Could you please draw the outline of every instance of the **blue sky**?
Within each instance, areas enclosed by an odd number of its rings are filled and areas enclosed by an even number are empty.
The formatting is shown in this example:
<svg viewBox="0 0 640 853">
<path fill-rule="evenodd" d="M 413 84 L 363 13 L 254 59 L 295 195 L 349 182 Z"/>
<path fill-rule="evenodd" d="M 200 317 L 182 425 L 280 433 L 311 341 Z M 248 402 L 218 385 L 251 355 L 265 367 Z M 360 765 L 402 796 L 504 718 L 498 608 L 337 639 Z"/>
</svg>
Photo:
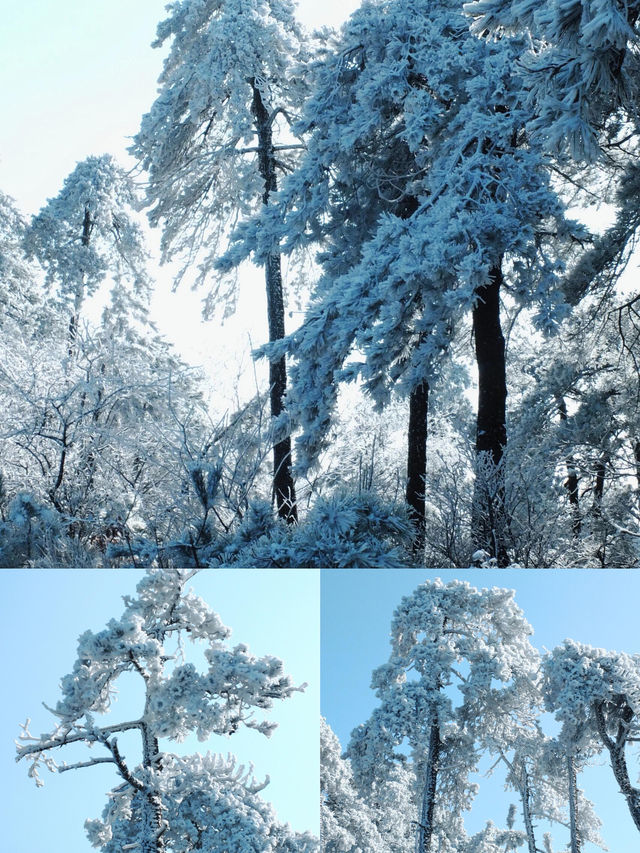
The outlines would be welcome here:
<svg viewBox="0 0 640 853">
<path fill-rule="evenodd" d="M 110 618 L 122 615 L 122 594 L 133 594 L 142 572 L 134 570 L 22 570 L 0 571 L 0 642 L 4 651 L 4 694 L 0 709 L 2 748 L 1 800 L 3 808 L 3 849 L 11 853 L 34 853 L 41 850 L 87 853 L 91 848 L 83 832 L 84 819 L 99 817 L 106 800 L 105 793 L 119 781 L 108 764 L 61 774 L 43 773 L 44 787 L 39 789 L 27 775 L 27 764 L 16 764 L 13 740 L 19 736 L 21 724 L 30 716 L 32 734 L 50 731 L 53 718 L 40 704 L 56 705 L 59 679 L 71 670 L 76 657 L 77 638 L 85 629 L 100 630 Z M 318 831 L 318 744 L 317 725 L 319 702 L 319 573 L 311 570 L 204 570 L 189 583 L 233 630 L 231 644 L 246 643 L 254 654 L 279 656 L 296 684 L 309 683 L 305 691 L 275 705 L 268 717 L 280 725 L 270 739 L 250 730 L 200 744 L 193 738 L 178 746 L 165 741 L 164 749 L 188 754 L 198 750 L 235 754 L 246 767 L 253 762 L 258 780 L 269 774 L 272 781 L 261 796 L 273 803 L 280 819 L 297 829 Z M 130 685 L 124 685 L 112 712 L 114 723 L 139 713 L 138 695 L 130 694 Z M 68 752 L 67 763 L 83 759 Z"/>
<path fill-rule="evenodd" d="M 389 628 L 393 612 L 403 596 L 410 593 L 425 580 L 440 577 L 445 581 L 455 578 L 466 580 L 476 587 L 500 586 L 516 590 L 515 599 L 534 629 L 532 641 L 539 649 L 551 649 L 568 637 L 593 646 L 633 653 L 640 652 L 638 605 L 640 601 L 640 573 L 634 570 L 507 570 L 431 571 L 411 570 L 335 570 L 323 572 L 321 580 L 322 671 L 321 710 L 345 747 L 353 728 L 366 720 L 377 701 L 369 686 L 372 669 L 389 659 Z M 591 769 L 580 778 L 579 783 L 594 802 L 603 824 L 602 835 L 612 853 L 630 853 L 638 848 L 638 835 L 614 780 L 607 759 L 602 755 L 599 767 Z M 514 798 L 505 799 L 499 782 L 478 779 L 483 789 L 466 827 L 472 831 L 480 830 L 488 818 L 498 825 L 504 825 L 508 804 Z M 631 783 L 637 783 L 638 761 L 630 762 Z M 556 833 L 557 847 L 567 842 L 566 837 Z M 587 844 L 584 853 L 594 853 L 598 848 Z"/>
</svg>

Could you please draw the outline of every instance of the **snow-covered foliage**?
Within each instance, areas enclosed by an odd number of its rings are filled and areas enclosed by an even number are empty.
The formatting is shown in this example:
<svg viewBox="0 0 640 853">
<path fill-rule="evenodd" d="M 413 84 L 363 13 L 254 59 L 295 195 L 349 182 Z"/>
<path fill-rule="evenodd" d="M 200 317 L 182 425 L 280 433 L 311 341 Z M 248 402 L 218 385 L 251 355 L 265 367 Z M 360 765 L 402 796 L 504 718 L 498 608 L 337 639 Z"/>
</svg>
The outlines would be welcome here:
<svg viewBox="0 0 640 853">
<path fill-rule="evenodd" d="M 133 315 L 143 315 L 148 306 L 150 284 L 146 269 L 146 252 L 141 229 L 136 212 L 139 204 L 131 179 L 110 155 L 90 156 L 79 164 L 66 179 L 60 193 L 46 204 L 32 222 L 27 233 L 27 246 L 30 253 L 38 259 L 46 271 L 46 283 L 61 306 L 68 307 L 71 317 L 77 317 L 86 298 L 92 295 L 108 276 L 119 284 L 118 292 L 127 291 L 127 311 Z"/>
<path fill-rule="evenodd" d="M 620 133 L 626 137 L 625 120 L 637 121 L 638 70 L 638 10 L 635 3 L 621 3 L 616 0 L 566 0 L 538 3 L 516 0 L 476 0 L 465 5 L 466 12 L 474 19 L 473 30 L 480 34 L 525 31 L 531 35 L 531 44 L 521 60 L 529 75 L 529 83 L 536 105 L 536 115 L 529 125 L 532 132 L 543 137 L 547 143 L 578 158 L 595 159 L 600 155 L 602 145 Z"/>
<path fill-rule="evenodd" d="M 295 355 L 289 409 L 295 423 L 303 426 L 298 446 L 300 468 L 308 467 L 324 444 L 335 403 L 337 383 L 359 377 L 377 402 L 385 405 L 393 388 L 407 392 L 437 376 L 457 324 L 479 298 L 492 270 L 505 259 L 508 287 L 519 300 L 539 306 L 539 323 L 552 329 L 561 313 L 556 283 L 564 245 L 578 228 L 564 217 L 563 206 L 552 190 L 542 153 L 530 147 L 521 133 L 528 117 L 516 61 L 525 44 L 520 38 L 486 42 L 472 35 L 460 10 L 448 3 L 420 5 L 402 0 L 365 3 L 346 23 L 338 43 L 315 72 L 316 86 L 298 129 L 310 137 L 301 166 L 284 184 L 277 203 L 258 221 L 238 230 L 239 247 L 228 256 L 233 262 L 257 246 L 257 257 L 282 240 L 284 251 L 321 240 L 320 261 L 324 270 L 302 328 L 281 345 L 269 348 L 270 357 L 287 349 Z"/>
<path fill-rule="evenodd" d="M 382 853 L 388 849 L 375 825 L 373 809 L 359 796 L 355 788 L 348 759 L 342 758 L 339 741 L 323 717 L 320 723 L 321 798 L 321 831 L 322 849 L 327 853 Z"/>
<path fill-rule="evenodd" d="M 52 731 L 34 738 L 24 725 L 16 759 L 30 761 L 30 774 L 40 785 L 39 766 L 60 772 L 105 762 L 113 763 L 123 782 L 111 792 L 101 820 L 86 821 L 90 843 L 108 853 L 134 848 L 149 853 L 166 850 L 181 853 L 202 848 L 219 851 L 285 851 L 311 853 L 315 844 L 310 836 L 299 836 L 277 823 L 274 811 L 256 795 L 268 783 L 258 783 L 232 759 L 209 754 L 182 757 L 161 751 L 160 738 L 180 741 L 193 731 L 204 742 L 212 735 L 231 735 L 243 725 L 269 736 L 277 724 L 254 717 L 270 710 L 276 700 L 288 698 L 298 690 L 277 657 L 255 658 L 245 645 L 228 646 L 229 630 L 201 598 L 184 589 L 193 572 L 182 570 L 150 570 L 138 585 L 136 597 L 124 597 L 125 613 L 98 633 L 87 631 L 78 640 L 78 657 L 71 672 L 61 680 L 62 697 L 51 710 L 59 720 Z M 141 676 L 145 693 L 144 709 L 139 718 L 106 725 L 96 718 L 110 711 L 115 682 L 127 671 Z M 53 754 L 65 745 L 78 742 L 102 747 L 106 753 L 72 765 L 58 764 Z M 134 767 L 119 749 L 117 734 L 135 730 L 141 738 L 142 762 Z M 182 637 L 203 645 L 207 666 L 203 672 L 183 660 Z"/>
<path fill-rule="evenodd" d="M 640 656 L 598 649 L 566 639 L 564 644 L 554 649 L 545 659 L 545 701 L 548 708 L 562 724 L 560 738 L 567 753 L 579 761 L 606 748 L 614 776 L 636 827 L 640 832 L 640 791 L 630 780 L 627 759 L 629 745 L 638 739 L 640 731 Z"/>
<path fill-rule="evenodd" d="M 545 660 L 545 698 L 549 710 L 555 712 L 557 719 L 563 723 L 563 737 L 570 738 L 576 748 L 586 747 L 598 732 L 598 718 L 601 713 L 611 714 L 606 727 L 615 729 L 616 724 L 624 722 L 624 739 L 637 737 L 640 724 L 638 717 L 640 697 L 640 659 L 637 655 L 633 656 L 591 647 L 568 639 L 564 644 L 554 649 Z"/>
<path fill-rule="evenodd" d="M 407 564 L 409 560 L 408 547 L 411 535 L 411 527 L 402 508 L 394 507 L 373 495 L 362 492 L 357 494 L 336 494 L 328 498 L 319 498 L 301 523 L 293 527 L 274 519 L 270 506 L 265 503 L 254 503 L 228 546 L 212 560 L 211 565 L 216 565 L 219 560 L 222 565 L 244 567 L 372 568 L 392 568 Z"/>
<path fill-rule="evenodd" d="M 189 436 L 205 434 L 206 414 L 198 386 L 198 376 L 176 357 L 167 343 L 152 333 L 138 334 L 121 315 L 93 329 L 82 327 L 75 331 L 72 355 L 68 335 L 68 319 L 57 314 L 37 336 L 16 328 L 0 342 L 0 397 L 5 413 L 0 431 L 3 444 L 4 505 L 23 495 L 11 512 L 6 507 L 0 524 L 4 531 L 0 547 L 3 566 L 50 560 L 50 565 L 65 565 L 64 554 L 35 545 L 21 549 L 18 542 L 26 531 L 19 506 L 38 505 L 58 519 L 50 525 L 51 539 L 56 539 L 55 527 L 61 531 L 60 547 L 71 537 L 95 552 L 83 565 L 97 562 L 109 543 L 122 542 L 151 523 L 159 533 L 169 520 L 162 507 L 175 504 L 175 492 L 179 494 L 185 480 Z M 185 513 L 195 514 L 189 495 L 185 494 Z"/>
<path fill-rule="evenodd" d="M 27 259 L 24 248 L 24 238 L 27 228 L 27 222 L 18 210 L 10 197 L 0 191 L 0 326 L 7 334 L 6 323 L 11 321 L 23 326 L 32 324 L 42 309 L 42 301 L 36 285 L 36 269 Z"/>
<path fill-rule="evenodd" d="M 513 600 L 513 591 L 496 589 L 479 591 L 458 580 L 445 585 L 440 580 L 422 585 L 402 600 L 393 617 L 391 629 L 392 651 L 388 662 L 373 672 L 372 683 L 380 702 L 368 721 L 353 732 L 348 751 L 359 788 L 382 784 L 386 771 L 402 758 L 408 747 L 416 780 L 416 817 L 420 836 L 418 850 L 436 849 L 440 838 L 453 840 L 460 827 L 452 827 L 450 815 L 459 816 L 472 805 L 477 786 L 468 777 L 477 768 L 478 748 L 496 750 L 498 741 L 506 750 L 512 747 L 514 726 L 527 727 L 536 701 L 535 688 L 538 656 L 528 639 L 531 630 Z M 457 686 L 455 699 L 450 688 Z"/>
<path fill-rule="evenodd" d="M 164 754 L 162 772 L 156 774 L 156 783 L 166 806 L 163 817 L 166 827 L 163 837 L 166 849 L 178 853 L 201 849 L 219 853 L 235 850 L 251 853 L 283 853 L 286 849 L 294 853 L 311 853 L 317 846 L 312 838 L 293 833 L 288 826 L 279 826 L 273 808 L 256 794 L 262 788 L 241 765 L 237 767 L 233 758 L 226 760 L 207 754 L 186 759 Z M 118 853 L 138 839 L 145 803 L 144 794 L 128 787 L 113 792 L 100 820 L 88 820 L 85 825 L 92 845 L 107 853 Z"/>
<path fill-rule="evenodd" d="M 536 487 L 532 493 L 534 517 L 542 510 L 533 527 L 541 543 L 548 536 L 549 565 L 634 566 L 638 559 L 638 522 L 636 436 L 638 432 L 638 377 L 634 345 L 638 332 L 634 301 L 622 295 L 597 293 L 583 300 L 548 347 L 520 337 L 513 345 L 514 410 L 511 425 L 510 467 L 532 467 L 526 476 Z M 531 564 L 524 550 L 517 554 L 518 563 Z M 514 514 L 519 526 L 527 517 L 519 512 Z"/>
<path fill-rule="evenodd" d="M 132 149 L 149 175 L 147 194 L 150 222 L 163 225 L 163 259 L 178 257 L 184 262 L 179 276 L 198 265 L 197 281 L 207 280 L 228 226 L 260 206 L 265 189 L 259 168 L 256 144 L 256 118 L 253 107 L 254 83 L 273 118 L 274 128 L 283 131 L 282 120 L 299 109 L 304 88 L 300 63 L 304 58 L 303 35 L 295 19 L 293 2 L 286 0 L 180 0 L 167 5 L 169 15 L 159 26 L 154 47 L 171 44 L 159 83 L 159 96 L 143 119 Z M 227 311 L 235 305 L 235 284 L 231 281 L 213 283 L 206 310 L 213 311 L 219 299 L 227 302 Z M 278 158 L 291 162 L 287 150 L 278 150 Z"/>
</svg>

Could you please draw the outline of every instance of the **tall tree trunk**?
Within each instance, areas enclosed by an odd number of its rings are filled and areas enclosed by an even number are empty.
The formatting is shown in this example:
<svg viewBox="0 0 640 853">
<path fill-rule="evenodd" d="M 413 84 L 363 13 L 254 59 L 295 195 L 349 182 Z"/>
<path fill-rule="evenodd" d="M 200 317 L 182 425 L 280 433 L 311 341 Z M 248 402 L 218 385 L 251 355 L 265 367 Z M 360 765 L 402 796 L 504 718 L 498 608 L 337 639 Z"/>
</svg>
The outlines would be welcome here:
<svg viewBox="0 0 640 853">
<path fill-rule="evenodd" d="M 415 554 L 423 551 L 425 546 L 425 495 L 426 459 L 428 428 L 428 409 L 429 387 L 428 383 L 424 382 L 411 392 L 409 410 L 406 499 L 409 510 L 409 516 L 414 525 L 415 533 L 412 545 Z"/>
<path fill-rule="evenodd" d="M 570 755 L 567 758 L 568 783 L 569 791 L 570 836 L 570 853 L 581 853 L 582 847 L 582 842 L 580 832 L 578 826 L 578 794 L 576 769 L 574 756 Z"/>
<path fill-rule="evenodd" d="M 639 503 L 640 501 L 640 439 L 636 438 L 634 440 L 633 448 L 635 463 L 635 468 L 637 487 L 637 493 Z"/>
<path fill-rule="evenodd" d="M 488 550 L 491 556 L 497 558 L 498 566 L 503 567 L 509 565 L 504 539 L 506 523 L 504 508 L 504 476 L 500 466 L 507 439 L 506 428 L 506 398 L 507 394 L 505 352 L 505 343 L 500 321 L 500 290 L 503 280 L 501 260 L 489 272 L 489 283 L 478 289 L 478 298 L 473 310 L 473 325 L 479 385 L 476 440 L 476 456 L 484 474 L 490 475 L 486 483 L 479 482 L 477 475 L 474 503 L 473 533 L 477 544 Z"/>
<path fill-rule="evenodd" d="M 252 82 L 253 104 L 258 140 L 260 174 L 264 181 L 263 204 L 268 205 L 271 194 L 277 190 L 276 166 L 272 132 L 272 119 L 265 105 L 256 78 Z M 287 437 L 273 444 L 273 494 L 275 498 L 278 514 L 289 523 L 297 522 L 296 494 L 291 469 L 291 438 Z M 280 252 L 270 252 L 265 263 L 269 341 L 273 342 L 283 338 L 285 334 L 281 260 Z M 269 369 L 271 415 L 276 419 L 284 410 L 284 397 L 286 389 L 286 362 L 284 357 L 279 360 L 270 362 Z"/>
<path fill-rule="evenodd" d="M 573 538 L 577 539 L 581 532 L 582 525 L 580 511 L 579 490 L 578 492 L 579 483 L 575 461 L 571 453 L 566 458 L 567 479 L 564 484 L 568 493 L 568 497 L 572 512 L 572 530 Z M 557 400 L 558 409 L 561 421 L 564 427 L 568 420 L 567 406 L 564 397 L 558 395 Z"/>
<path fill-rule="evenodd" d="M 80 284 L 76 286 L 76 291 L 74 297 L 74 307 L 69 323 L 69 356 L 72 357 L 75 350 L 75 346 L 80 320 L 80 313 L 84 298 L 85 277 L 83 272 Z M 85 206 L 81 239 L 82 247 L 89 247 L 93 224 L 89 208 Z"/>
<path fill-rule="evenodd" d="M 601 517 L 602 513 L 602 503 L 606 474 L 606 465 L 608 460 L 606 454 L 603 454 L 596 464 L 595 471 L 594 497 L 593 506 L 593 514 L 597 517 Z"/>
<path fill-rule="evenodd" d="M 416 835 L 416 853 L 429 853 L 431 849 L 431 844 L 433 833 L 433 818 L 441 742 L 439 723 L 437 717 L 431 723 L 429 737 L 427 760 L 420 818 Z"/>
</svg>

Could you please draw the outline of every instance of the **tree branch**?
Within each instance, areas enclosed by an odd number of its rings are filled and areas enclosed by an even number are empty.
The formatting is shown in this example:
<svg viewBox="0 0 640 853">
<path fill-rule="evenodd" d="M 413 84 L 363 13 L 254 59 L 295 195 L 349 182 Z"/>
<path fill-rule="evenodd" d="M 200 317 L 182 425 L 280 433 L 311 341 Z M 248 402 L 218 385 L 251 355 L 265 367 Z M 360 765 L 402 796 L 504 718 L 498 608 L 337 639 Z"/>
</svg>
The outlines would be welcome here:
<svg viewBox="0 0 640 853">
<path fill-rule="evenodd" d="M 23 747 L 18 744 L 18 754 L 15 761 L 21 760 L 24 756 L 40 753 L 72 743 L 81 741 L 96 742 L 102 742 L 101 735 L 106 739 L 111 734 L 122 732 L 136 728 L 140 729 L 142 725 L 142 720 L 137 720 L 113 725 L 92 731 L 89 728 L 71 735 L 68 730 L 63 736 L 57 738 L 53 735 L 49 740 Z"/>
<path fill-rule="evenodd" d="M 92 766 L 103 763 L 116 763 L 113 757 L 104 757 L 100 758 L 95 758 L 85 762 L 80 762 L 73 764 L 63 764 L 58 766 L 58 772 L 60 773 L 76 769 Z"/>
</svg>

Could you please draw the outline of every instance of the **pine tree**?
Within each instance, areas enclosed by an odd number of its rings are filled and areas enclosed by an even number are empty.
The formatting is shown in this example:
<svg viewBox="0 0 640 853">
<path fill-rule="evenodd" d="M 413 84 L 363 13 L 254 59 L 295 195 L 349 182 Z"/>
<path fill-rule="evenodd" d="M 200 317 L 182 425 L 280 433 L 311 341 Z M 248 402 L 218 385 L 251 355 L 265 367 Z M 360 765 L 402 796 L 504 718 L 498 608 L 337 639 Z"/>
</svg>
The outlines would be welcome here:
<svg viewBox="0 0 640 853">
<path fill-rule="evenodd" d="M 571 748 L 567 755 L 575 755 L 578 750 L 597 751 L 607 750 L 615 779 L 636 827 L 640 832 L 640 790 L 632 784 L 629 774 L 627 752 L 628 748 L 637 738 L 639 729 L 638 700 L 640 681 L 640 661 L 637 656 L 597 649 L 566 639 L 563 645 L 555 648 L 544 660 L 546 706 L 563 725 L 561 737 Z"/>
<path fill-rule="evenodd" d="M 348 761 L 342 758 L 339 741 L 326 722 L 322 717 L 320 731 L 321 757 L 321 826 L 322 848 L 325 853 L 366 853 L 366 851 L 381 853 L 387 849 L 375 826 L 372 810 L 365 801 L 360 798 L 355 788 Z"/>
<path fill-rule="evenodd" d="M 303 34 L 294 17 L 294 8 L 290 0 L 211 0 L 181 0 L 168 5 L 169 17 L 159 25 L 155 47 L 173 41 L 160 78 L 159 96 L 144 119 L 132 149 L 150 175 L 147 196 L 150 222 L 163 227 L 162 249 L 164 261 L 177 256 L 185 259 L 179 278 L 198 259 L 198 284 L 206 281 L 230 225 L 261 206 L 267 207 L 277 189 L 277 173 L 291 169 L 291 157 L 301 146 L 287 130 L 291 115 L 298 109 L 304 88 L 299 78 L 299 62 L 304 56 Z M 291 522 L 297 519 L 295 489 L 291 473 L 291 447 L 289 438 L 275 435 L 273 447 L 273 490 L 279 515 Z M 269 341 L 284 338 L 284 307 L 280 253 L 276 245 L 263 259 L 266 280 Z M 272 416 L 276 418 L 283 413 L 286 384 L 286 364 L 283 357 L 270 361 L 270 395 Z M 233 286 L 223 282 L 214 286 L 208 302 L 234 299 Z"/>
<path fill-rule="evenodd" d="M 254 718 L 256 711 L 269 711 L 276 700 L 288 698 L 297 690 L 277 657 L 254 658 L 243 644 L 230 648 L 226 642 L 231 632 L 203 600 L 184 588 L 194 572 L 151 570 L 138 584 L 136 597 L 124 597 L 125 609 L 121 619 L 112 619 L 102 632 L 86 631 L 79 639 L 77 660 L 71 673 L 61 680 L 62 697 L 52 710 L 58 721 L 52 731 L 34 738 L 24 724 L 16 759 L 30 762 L 29 774 L 41 786 L 40 768 L 63 772 L 109 762 L 121 780 L 111 792 L 101 820 L 88 820 L 85 828 L 92 844 L 107 853 L 136 848 L 145 853 L 236 850 L 310 853 L 316 848 L 310 835 L 296 835 L 278 823 L 274 811 L 256 795 L 263 787 L 231 759 L 209 754 L 183 757 L 169 753 L 160 745 L 164 739 L 180 741 L 193 731 L 203 742 L 213 735 L 231 735 L 244 725 L 268 737 L 277 724 Z M 108 724 L 97 720 L 111 709 L 115 682 L 126 672 L 139 676 L 144 688 L 144 708 L 139 718 Z M 69 765 L 55 762 L 56 752 L 75 742 L 98 748 L 104 753 Z M 186 636 L 203 647 L 207 665 L 203 672 L 184 660 L 181 641 Z M 135 767 L 117 742 L 125 731 L 138 734 L 142 758 Z"/>
<path fill-rule="evenodd" d="M 392 651 L 388 662 L 373 672 L 372 685 L 380 701 L 368 721 L 353 732 L 348 750 L 357 786 L 364 790 L 383 784 L 389 769 L 405 755 L 408 747 L 419 794 L 416 825 L 416 851 L 428 853 L 447 840 L 455 845 L 464 835 L 462 813 L 471 806 L 475 790 L 468 777 L 476 768 L 480 748 L 491 748 L 490 739 L 510 735 L 511 720 L 521 719 L 522 729 L 528 725 L 539 657 L 527 639 L 530 629 L 513 600 L 513 591 L 495 589 L 479 591 L 458 580 L 445 585 L 440 580 L 420 585 L 412 595 L 404 597 L 394 614 L 391 629 Z M 458 685 L 460 692 L 456 698 L 451 687 Z"/>
<path fill-rule="evenodd" d="M 29 251 L 46 270 L 45 283 L 59 305 L 68 313 L 69 339 L 71 352 L 78 332 L 82 310 L 86 302 L 106 279 L 111 278 L 118 283 L 120 296 L 126 291 L 127 309 L 131 316 L 143 321 L 147 319 L 150 284 L 146 268 L 147 255 L 141 228 L 137 218 L 138 199 L 131 179 L 109 154 L 98 157 L 92 156 L 81 162 L 65 180 L 62 190 L 55 198 L 49 200 L 32 222 L 26 234 L 26 244 Z"/>
</svg>

